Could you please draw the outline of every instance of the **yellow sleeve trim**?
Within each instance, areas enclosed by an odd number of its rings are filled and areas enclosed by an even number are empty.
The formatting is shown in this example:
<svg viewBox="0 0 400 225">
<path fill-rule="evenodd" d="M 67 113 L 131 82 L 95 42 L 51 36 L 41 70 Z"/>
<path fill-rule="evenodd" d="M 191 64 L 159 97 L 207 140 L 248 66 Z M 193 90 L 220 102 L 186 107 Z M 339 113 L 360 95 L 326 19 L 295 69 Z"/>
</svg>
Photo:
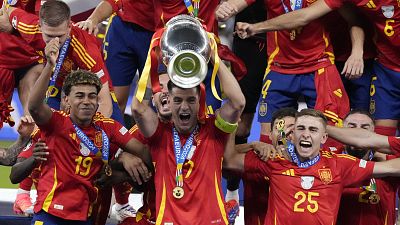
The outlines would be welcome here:
<svg viewBox="0 0 400 225">
<path fill-rule="evenodd" d="M 226 121 L 218 114 L 216 117 L 215 122 L 215 126 L 221 130 L 222 131 L 226 133 L 232 133 L 237 129 L 238 125 L 238 123 L 237 122 L 233 124 Z"/>
</svg>

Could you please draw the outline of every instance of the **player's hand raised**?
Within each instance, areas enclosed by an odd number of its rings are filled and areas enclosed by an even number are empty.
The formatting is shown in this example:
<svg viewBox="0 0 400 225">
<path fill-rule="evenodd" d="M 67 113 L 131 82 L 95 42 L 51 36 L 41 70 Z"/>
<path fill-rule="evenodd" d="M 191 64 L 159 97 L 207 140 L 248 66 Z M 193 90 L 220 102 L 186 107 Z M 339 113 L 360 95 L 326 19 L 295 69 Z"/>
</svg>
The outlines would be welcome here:
<svg viewBox="0 0 400 225">
<path fill-rule="evenodd" d="M 13 30 L 13 28 L 9 20 L 9 16 L 7 12 L 6 6 L 3 3 L 3 7 L 0 10 L 0 32 L 11 33 Z"/>
<path fill-rule="evenodd" d="M 254 30 L 254 24 L 252 24 L 241 22 L 237 22 L 236 24 L 235 31 L 236 33 L 241 39 L 245 39 L 250 37 L 256 34 Z"/>
<path fill-rule="evenodd" d="M 56 63 L 59 53 L 60 46 L 59 39 L 57 36 L 56 38 L 55 38 L 51 40 L 46 44 L 45 51 L 45 55 L 48 63 L 51 63 L 54 67 L 56 64 Z"/>
<path fill-rule="evenodd" d="M 217 20 L 222 22 L 226 21 L 230 18 L 238 13 L 238 11 L 237 7 L 233 5 L 226 1 L 225 1 L 218 5 L 218 6 L 215 12 L 215 15 Z"/>
<path fill-rule="evenodd" d="M 76 27 L 77 26 L 83 30 L 87 31 L 90 34 L 97 35 L 98 31 L 99 32 L 98 28 L 97 23 L 88 18 L 87 20 L 76 23 Z"/>
<path fill-rule="evenodd" d="M 30 115 L 24 115 L 21 119 L 20 123 L 17 129 L 18 132 L 20 136 L 25 137 L 29 137 L 34 130 L 36 125 L 33 119 Z"/>
</svg>

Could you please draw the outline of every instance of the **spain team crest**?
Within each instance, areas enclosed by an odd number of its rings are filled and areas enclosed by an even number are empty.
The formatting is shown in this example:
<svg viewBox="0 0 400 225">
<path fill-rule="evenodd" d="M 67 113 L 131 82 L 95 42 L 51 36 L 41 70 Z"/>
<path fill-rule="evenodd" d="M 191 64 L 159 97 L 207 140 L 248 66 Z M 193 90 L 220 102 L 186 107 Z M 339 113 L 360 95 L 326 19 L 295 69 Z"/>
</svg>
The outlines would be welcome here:
<svg viewBox="0 0 400 225">
<path fill-rule="evenodd" d="M 370 102 L 370 110 L 369 108 L 370 114 L 374 114 L 376 109 L 375 105 L 375 101 L 371 99 Z"/>
<path fill-rule="evenodd" d="M 332 177 L 331 170 L 329 168 L 325 168 L 323 169 L 319 169 L 318 171 L 320 178 L 321 181 L 325 184 L 330 184 L 328 183 L 332 182 Z"/>
<path fill-rule="evenodd" d="M 312 188 L 314 181 L 314 177 L 312 176 L 301 176 L 301 185 L 303 189 L 308 190 Z"/>
<path fill-rule="evenodd" d="M 95 138 L 94 143 L 96 147 L 101 148 L 102 146 L 102 132 L 98 131 L 95 133 Z"/>
<path fill-rule="evenodd" d="M 73 68 L 73 63 L 71 59 L 67 58 L 66 57 L 62 65 L 62 66 L 65 71 L 71 71 Z"/>
<path fill-rule="evenodd" d="M 388 5 L 390 6 L 382 6 L 381 8 L 383 15 L 387 18 L 392 18 L 394 14 L 394 6 L 392 5 Z"/>
<path fill-rule="evenodd" d="M 265 116 L 267 113 L 267 103 L 263 102 L 261 102 L 259 106 L 259 115 L 261 116 Z"/>
</svg>

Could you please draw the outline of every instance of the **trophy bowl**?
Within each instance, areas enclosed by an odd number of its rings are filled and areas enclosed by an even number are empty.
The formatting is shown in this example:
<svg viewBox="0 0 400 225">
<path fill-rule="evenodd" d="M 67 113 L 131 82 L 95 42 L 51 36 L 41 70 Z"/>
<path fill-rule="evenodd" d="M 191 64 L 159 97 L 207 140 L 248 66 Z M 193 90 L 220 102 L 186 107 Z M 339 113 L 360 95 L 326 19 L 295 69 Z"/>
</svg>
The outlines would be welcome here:
<svg viewBox="0 0 400 225">
<path fill-rule="evenodd" d="M 209 37 L 198 20 L 188 15 L 179 15 L 174 17 L 166 24 L 166 28 L 161 38 L 161 42 L 162 58 L 164 63 L 167 67 L 168 74 L 172 82 L 178 86 L 184 88 L 190 88 L 199 85 L 206 77 L 208 69 L 208 62 L 211 56 L 211 50 Z"/>
</svg>

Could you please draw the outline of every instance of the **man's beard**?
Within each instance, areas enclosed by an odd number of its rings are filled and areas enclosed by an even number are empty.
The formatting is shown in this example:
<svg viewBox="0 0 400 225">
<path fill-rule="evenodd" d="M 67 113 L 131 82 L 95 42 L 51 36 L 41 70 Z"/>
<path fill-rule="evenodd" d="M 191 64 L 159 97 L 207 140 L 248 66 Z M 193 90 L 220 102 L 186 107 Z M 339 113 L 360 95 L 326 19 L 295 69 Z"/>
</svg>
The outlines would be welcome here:
<svg viewBox="0 0 400 225">
<path fill-rule="evenodd" d="M 370 150 L 364 150 L 352 148 L 349 146 L 345 146 L 345 149 L 348 154 L 358 158 L 361 159 L 363 159 L 368 152 Z"/>
</svg>

